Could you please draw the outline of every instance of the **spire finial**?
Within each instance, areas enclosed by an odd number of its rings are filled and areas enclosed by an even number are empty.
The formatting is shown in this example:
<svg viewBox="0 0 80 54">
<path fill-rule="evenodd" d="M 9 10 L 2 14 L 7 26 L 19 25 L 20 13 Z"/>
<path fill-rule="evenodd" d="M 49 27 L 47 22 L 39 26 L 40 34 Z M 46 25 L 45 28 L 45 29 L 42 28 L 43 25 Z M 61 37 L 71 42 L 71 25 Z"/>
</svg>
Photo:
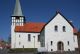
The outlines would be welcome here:
<svg viewBox="0 0 80 54">
<path fill-rule="evenodd" d="M 12 16 L 23 16 L 21 7 L 20 2 L 21 1 L 17 0 L 16 1 L 14 12 Z"/>
</svg>

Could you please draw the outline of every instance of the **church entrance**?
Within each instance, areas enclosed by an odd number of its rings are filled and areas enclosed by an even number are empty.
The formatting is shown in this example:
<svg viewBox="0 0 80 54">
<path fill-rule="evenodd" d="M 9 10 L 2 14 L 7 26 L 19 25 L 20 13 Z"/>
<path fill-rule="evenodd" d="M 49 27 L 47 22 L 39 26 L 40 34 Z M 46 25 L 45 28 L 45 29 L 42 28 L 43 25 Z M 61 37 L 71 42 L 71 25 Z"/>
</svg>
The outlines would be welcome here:
<svg viewBox="0 0 80 54">
<path fill-rule="evenodd" d="M 63 51 L 64 50 L 64 46 L 63 41 L 62 43 L 61 41 L 57 43 L 57 50 L 59 51 Z"/>
</svg>

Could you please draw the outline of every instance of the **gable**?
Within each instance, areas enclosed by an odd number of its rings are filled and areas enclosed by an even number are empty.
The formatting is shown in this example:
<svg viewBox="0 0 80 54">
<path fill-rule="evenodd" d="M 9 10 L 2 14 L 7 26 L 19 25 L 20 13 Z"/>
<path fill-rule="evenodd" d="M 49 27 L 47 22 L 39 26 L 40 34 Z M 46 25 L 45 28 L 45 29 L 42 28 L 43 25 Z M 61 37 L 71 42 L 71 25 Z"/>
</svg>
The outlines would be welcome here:
<svg viewBox="0 0 80 54">
<path fill-rule="evenodd" d="M 59 21 L 63 22 L 60 24 L 65 23 L 63 24 L 68 23 L 73 29 L 74 27 L 71 22 L 67 19 L 59 12 L 57 12 L 54 16 L 45 26 L 46 26 L 52 22 L 57 23 L 55 24 L 59 23 L 60 25 Z"/>
</svg>

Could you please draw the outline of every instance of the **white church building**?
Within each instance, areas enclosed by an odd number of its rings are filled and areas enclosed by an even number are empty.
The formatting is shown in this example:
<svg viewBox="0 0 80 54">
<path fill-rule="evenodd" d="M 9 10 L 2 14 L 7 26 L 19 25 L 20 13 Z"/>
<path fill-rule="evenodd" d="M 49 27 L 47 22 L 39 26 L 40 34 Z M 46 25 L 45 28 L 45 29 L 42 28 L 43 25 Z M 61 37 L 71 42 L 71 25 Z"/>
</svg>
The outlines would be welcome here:
<svg viewBox="0 0 80 54">
<path fill-rule="evenodd" d="M 39 22 L 41 23 L 27 22 L 25 21 L 25 17 L 22 13 L 20 2 L 21 1 L 17 0 L 16 1 L 14 12 L 12 16 L 10 17 L 12 17 L 11 32 L 11 46 L 12 50 L 14 48 L 39 48 L 37 49 L 50 52 L 53 51 L 51 52 L 56 51 L 75 51 L 76 48 L 78 48 L 77 34 L 76 36 L 75 32 L 76 34 L 76 30 L 75 28 L 70 21 L 65 18 L 60 12 L 57 12 L 53 18 L 47 23 L 45 23 L 47 24 L 43 23 Z"/>
</svg>

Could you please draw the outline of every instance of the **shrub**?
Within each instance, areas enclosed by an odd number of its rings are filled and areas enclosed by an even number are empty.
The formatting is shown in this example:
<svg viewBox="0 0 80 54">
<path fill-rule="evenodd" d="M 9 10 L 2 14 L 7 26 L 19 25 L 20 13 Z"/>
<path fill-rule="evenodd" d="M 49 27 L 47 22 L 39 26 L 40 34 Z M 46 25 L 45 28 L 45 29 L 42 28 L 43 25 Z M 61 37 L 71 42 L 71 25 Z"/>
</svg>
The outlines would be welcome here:
<svg viewBox="0 0 80 54">
<path fill-rule="evenodd" d="M 24 52 L 37 52 L 37 48 L 16 48 L 14 49 L 9 49 L 9 53 L 13 53 Z"/>
</svg>

